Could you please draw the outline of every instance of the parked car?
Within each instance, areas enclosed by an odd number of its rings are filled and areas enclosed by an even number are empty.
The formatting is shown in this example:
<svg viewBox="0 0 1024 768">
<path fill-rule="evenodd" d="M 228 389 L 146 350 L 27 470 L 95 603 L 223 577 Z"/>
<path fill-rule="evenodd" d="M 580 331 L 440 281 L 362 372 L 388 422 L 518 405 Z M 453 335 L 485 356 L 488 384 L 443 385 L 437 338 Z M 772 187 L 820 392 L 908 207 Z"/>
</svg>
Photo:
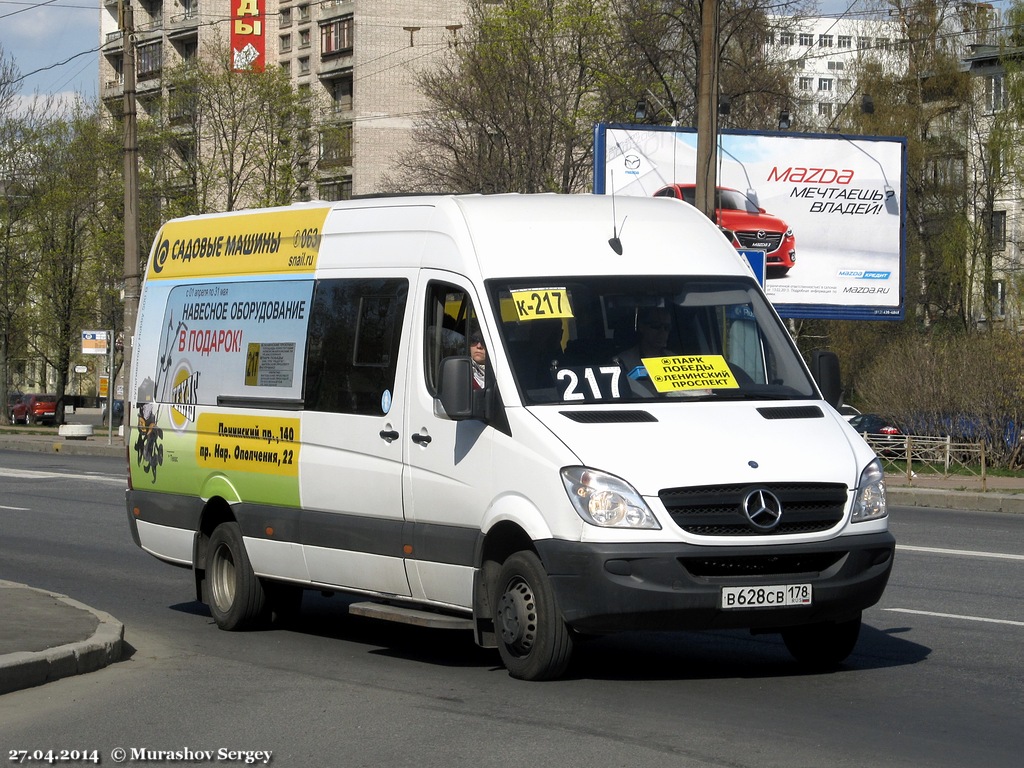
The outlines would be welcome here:
<svg viewBox="0 0 1024 768">
<path fill-rule="evenodd" d="M 12 408 L 11 419 L 12 423 L 36 424 L 55 423 L 56 417 L 57 396 L 53 394 L 27 394 L 21 396 Z"/>
<path fill-rule="evenodd" d="M 860 413 L 851 417 L 847 420 L 853 428 L 859 433 L 896 436 L 903 434 L 901 430 L 890 420 L 878 414 L 864 414 Z"/>
<path fill-rule="evenodd" d="M 124 404 L 123 400 L 117 399 L 113 401 L 113 411 L 114 417 L 113 426 L 119 426 L 123 423 Z M 105 425 L 107 422 L 107 410 L 108 404 L 106 399 L 101 401 L 101 424 Z"/>
<path fill-rule="evenodd" d="M 8 419 L 12 424 L 14 421 L 14 406 L 16 405 L 23 395 L 19 392 L 9 392 L 7 403 L 7 413 Z"/>
<path fill-rule="evenodd" d="M 768 276 L 782 277 L 794 266 L 796 259 L 794 231 L 781 219 L 768 213 L 740 191 L 725 187 L 718 187 L 716 191 L 716 219 L 718 225 L 732 235 L 733 244 L 738 248 L 765 251 Z M 692 205 L 695 201 L 696 184 L 674 184 L 662 188 L 655 193 L 655 197 L 675 197 Z"/>
</svg>

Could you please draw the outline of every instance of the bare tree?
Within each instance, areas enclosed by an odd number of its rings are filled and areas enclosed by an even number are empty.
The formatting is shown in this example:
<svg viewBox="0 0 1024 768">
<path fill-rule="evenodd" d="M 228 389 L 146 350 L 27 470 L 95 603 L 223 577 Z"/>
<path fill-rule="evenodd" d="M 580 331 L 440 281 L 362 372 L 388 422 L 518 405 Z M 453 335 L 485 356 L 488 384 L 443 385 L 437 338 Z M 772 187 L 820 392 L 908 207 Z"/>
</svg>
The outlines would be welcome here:
<svg viewBox="0 0 1024 768">
<path fill-rule="evenodd" d="M 202 56 L 169 72 L 168 107 L 157 122 L 140 126 L 149 185 L 165 197 L 163 217 L 292 202 L 313 179 L 316 168 L 313 100 L 294 90 L 286 75 L 276 68 L 265 71 L 233 71 L 228 47 L 216 39 L 205 48 Z"/>
</svg>

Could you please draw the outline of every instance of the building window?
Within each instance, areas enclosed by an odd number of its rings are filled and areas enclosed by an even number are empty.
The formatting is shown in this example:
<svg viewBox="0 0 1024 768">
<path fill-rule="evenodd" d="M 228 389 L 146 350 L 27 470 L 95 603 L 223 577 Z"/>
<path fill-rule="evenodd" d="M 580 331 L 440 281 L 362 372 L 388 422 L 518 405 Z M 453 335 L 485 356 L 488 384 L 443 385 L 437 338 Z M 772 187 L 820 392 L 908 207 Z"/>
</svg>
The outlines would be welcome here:
<svg viewBox="0 0 1024 768">
<path fill-rule="evenodd" d="M 830 70 L 844 70 L 845 64 L 843 61 L 827 61 L 827 68 Z"/>
<path fill-rule="evenodd" d="M 857 38 L 857 45 L 859 50 L 866 50 L 872 48 L 872 42 L 870 37 L 862 36 Z"/>
<path fill-rule="evenodd" d="M 808 47 L 813 46 L 814 42 L 814 38 L 813 34 L 807 33 L 799 33 L 799 45 Z"/>
<path fill-rule="evenodd" d="M 831 35 L 822 34 L 818 36 L 818 47 L 833 47 L 833 36 Z"/>
<path fill-rule="evenodd" d="M 890 44 L 890 39 L 883 37 L 877 37 L 876 40 L 876 46 L 881 49 L 885 50 L 889 48 Z"/>
<path fill-rule="evenodd" d="M 351 75 L 333 81 L 329 87 L 333 108 L 335 112 L 351 110 L 353 102 L 353 80 Z"/>
<path fill-rule="evenodd" d="M 829 91 L 829 92 L 833 90 L 833 80 L 830 78 L 819 78 L 818 83 L 818 90 L 821 91 Z"/>
<path fill-rule="evenodd" d="M 352 178 L 347 176 L 337 180 L 327 181 L 319 185 L 319 195 L 321 199 L 328 200 L 347 200 L 352 198 Z"/>
<path fill-rule="evenodd" d="M 809 77 L 799 77 L 799 89 L 805 91 L 811 91 L 813 84 L 813 78 Z"/>
<path fill-rule="evenodd" d="M 291 61 L 288 60 L 279 62 L 280 68 L 284 75 L 290 77 L 291 73 Z"/>
<path fill-rule="evenodd" d="M 283 8 L 279 10 L 280 16 L 280 27 L 285 28 L 291 26 L 292 22 L 292 8 Z"/>
<path fill-rule="evenodd" d="M 352 165 L 352 125 L 349 123 L 341 126 L 326 127 L 320 131 L 320 165 L 327 167 Z"/>
<path fill-rule="evenodd" d="M 986 107 L 989 112 L 999 111 L 1005 108 L 1006 104 L 1006 97 L 1004 77 L 1001 73 L 994 75 L 990 75 L 986 77 Z"/>
<path fill-rule="evenodd" d="M 779 39 L 781 45 L 791 46 L 795 44 L 795 34 L 792 32 L 780 32 Z"/>
<path fill-rule="evenodd" d="M 291 34 L 285 34 L 280 36 L 279 50 L 282 53 L 290 52 L 292 47 L 292 38 Z"/>
<path fill-rule="evenodd" d="M 354 28 L 352 15 L 321 25 L 321 52 L 324 57 L 353 49 L 353 34 Z"/>
<path fill-rule="evenodd" d="M 1004 280 L 993 280 L 990 284 L 990 296 L 992 304 L 992 309 L 994 316 L 999 317 L 1005 316 L 1006 302 L 1006 288 Z"/>
<path fill-rule="evenodd" d="M 299 49 L 309 48 L 311 43 L 310 29 L 306 28 L 299 31 L 298 38 L 298 45 Z"/>
<path fill-rule="evenodd" d="M 1006 210 L 996 210 L 992 212 L 990 222 L 990 240 L 992 249 L 999 251 L 1005 250 L 1006 246 Z"/>
<path fill-rule="evenodd" d="M 310 59 L 307 55 L 306 57 L 301 57 L 297 59 L 298 67 L 298 73 L 301 75 L 305 75 L 309 74 L 311 70 L 310 65 Z"/>
<path fill-rule="evenodd" d="M 848 35 L 839 35 L 837 38 L 837 47 L 840 48 L 848 49 L 852 48 L 852 36 Z"/>
<path fill-rule="evenodd" d="M 806 62 L 804 58 L 799 58 L 792 62 L 794 69 L 799 71 L 806 69 Z"/>
<path fill-rule="evenodd" d="M 310 17 L 310 9 L 308 4 L 296 6 L 296 17 L 299 22 L 304 22 L 309 21 Z"/>
<path fill-rule="evenodd" d="M 832 103 L 828 102 L 822 102 L 818 104 L 818 112 L 819 116 L 828 118 L 832 118 L 833 108 Z"/>
<path fill-rule="evenodd" d="M 141 45 L 137 48 L 136 54 L 137 56 L 137 76 L 141 79 L 154 77 L 161 72 L 162 64 L 162 53 L 161 44 L 159 42 L 151 44 Z"/>
</svg>

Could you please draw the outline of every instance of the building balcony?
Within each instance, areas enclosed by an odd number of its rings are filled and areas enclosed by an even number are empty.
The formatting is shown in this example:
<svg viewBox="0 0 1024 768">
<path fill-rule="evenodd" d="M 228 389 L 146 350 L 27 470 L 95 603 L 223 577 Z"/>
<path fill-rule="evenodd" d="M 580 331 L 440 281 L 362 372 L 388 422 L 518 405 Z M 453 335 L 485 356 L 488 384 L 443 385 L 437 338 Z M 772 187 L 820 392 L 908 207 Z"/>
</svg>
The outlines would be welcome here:
<svg viewBox="0 0 1024 768">
<path fill-rule="evenodd" d="M 319 12 L 317 18 L 319 21 L 323 21 L 354 13 L 354 7 L 355 3 L 351 0 L 327 0 L 319 4 Z"/>
<path fill-rule="evenodd" d="M 116 79 L 105 81 L 102 88 L 101 98 L 105 100 L 123 96 L 123 78 L 119 78 Z"/>
</svg>

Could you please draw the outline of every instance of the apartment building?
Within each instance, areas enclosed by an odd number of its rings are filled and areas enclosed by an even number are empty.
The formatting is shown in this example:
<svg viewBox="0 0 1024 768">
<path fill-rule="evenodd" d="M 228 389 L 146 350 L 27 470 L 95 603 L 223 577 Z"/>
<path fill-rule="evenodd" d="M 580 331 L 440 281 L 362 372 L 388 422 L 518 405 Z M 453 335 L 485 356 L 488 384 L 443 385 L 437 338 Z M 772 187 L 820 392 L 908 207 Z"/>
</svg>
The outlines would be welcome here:
<svg viewBox="0 0 1024 768">
<path fill-rule="evenodd" d="M 308 190 L 310 196 L 336 200 L 380 191 L 382 178 L 410 145 L 410 136 L 416 116 L 429 106 L 416 85 L 416 74 L 458 42 L 464 16 L 464 0 L 165 0 L 131 0 L 134 18 L 138 113 L 141 117 L 163 108 L 168 92 L 166 73 L 181 63 L 203 56 L 212 40 L 230 41 L 236 66 L 281 67 L 295 85 L 318 105 L 317 121 L 335 124 L 351 137 L 346 152 L 326 151 L 319 163 L 318 190 Z M 104 0 L 100 12 L 100 95 L 113 116 L 120 113 L 123 90 L 125 39 L 119 24 L 119 3 L 126 0 Z"/>
<path fill-rule="evenodd" d="M 887 19 L 875 19 L 836 17 L 773 17 L 774 31 L 768 35 L 766 43 L 774 59 L 789 62 L 793 70 L 793 82 L 797 103 L 790 105 L 794 129 L 806 131 L 827 130 L 833 126 L 842 110 L 852 107 L 859 109 L 864 95 L 857 93 L 857 67 L 868 58 L 878 60 L 897 71 L 906 67 L 905 40 L 900 38 L 900 26 Z"/>
</svg>

